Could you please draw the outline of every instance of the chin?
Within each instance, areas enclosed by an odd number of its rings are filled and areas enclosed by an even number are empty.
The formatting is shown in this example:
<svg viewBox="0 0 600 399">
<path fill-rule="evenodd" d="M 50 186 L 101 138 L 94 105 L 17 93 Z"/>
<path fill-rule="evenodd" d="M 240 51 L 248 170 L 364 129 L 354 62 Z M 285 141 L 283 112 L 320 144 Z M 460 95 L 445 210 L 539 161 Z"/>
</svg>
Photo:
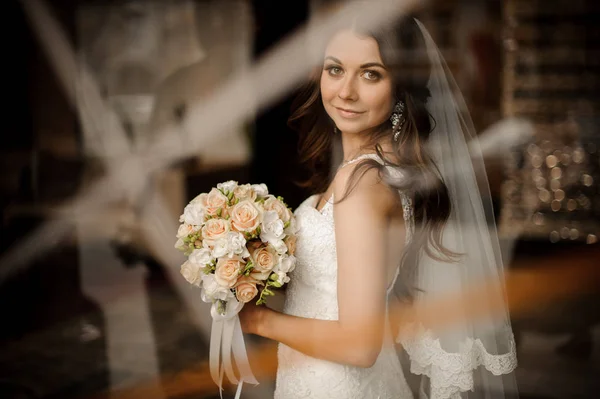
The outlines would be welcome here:
<svg viewBox="0 0 600 399">
<path fill-rule="evenodd" d="M 352 126 L 351 126 L 344 128 L 338 127 L 341 131 L 347 134 L 351 134 L 355 135 L 356 134 L 360 134 L 368 130 L 368 128 L 362 127 Z"/>
<path fill-rule="evenodd" d="M 344 123 L 343 121 L 340 123 L 336 123 L 337 128 L 341 131 L 347 134 L 357 134 L 364 131 L 365 127 L 361 125 L 349 123 Z"/>
</svg>

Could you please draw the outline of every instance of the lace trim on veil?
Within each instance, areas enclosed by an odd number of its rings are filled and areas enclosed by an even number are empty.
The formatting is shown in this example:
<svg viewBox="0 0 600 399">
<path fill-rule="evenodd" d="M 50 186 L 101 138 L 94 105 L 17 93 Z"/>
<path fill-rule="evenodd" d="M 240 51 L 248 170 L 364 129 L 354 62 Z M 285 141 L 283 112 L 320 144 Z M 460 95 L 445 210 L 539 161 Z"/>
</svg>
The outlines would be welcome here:
<svg viewBox="0 0 600 399">
<path fill-rule="evenodd" d="M 411 373 L 429 377 L 431 386 L 430 391 L 430 399 L 461 399 L 460 393 L 474 390 L 473 370 L 481 366 L 496 376 L 510 373 L 514 371 L 517 365 L 516 350 L 514 339 L 510 341 L 510 347 L 507 353 L 495 355 L 488 352 L 480 339 L 468 339 L 460 345 L 460 352 L 448 352 L 443 349 L 439 339 L 435 337 L 432 331 L 412 322 L 402 330 L 397 339 L 396 343 L 401 343 L 411 359 Z"/>
</svg>

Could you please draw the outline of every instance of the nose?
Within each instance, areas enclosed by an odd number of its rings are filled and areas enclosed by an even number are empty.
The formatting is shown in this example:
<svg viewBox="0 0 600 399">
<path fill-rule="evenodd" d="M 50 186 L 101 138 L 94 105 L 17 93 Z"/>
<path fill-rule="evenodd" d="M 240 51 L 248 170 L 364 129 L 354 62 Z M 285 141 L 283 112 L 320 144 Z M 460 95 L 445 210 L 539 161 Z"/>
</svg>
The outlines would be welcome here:
<svg viewBox="0 0 600 399">
<path fill-rule="evenodd" d="M 338 97 L 343 100 L 348 101 L 356 101 L 358 97 L 358 94 L 355 81 L 352 77 L 348 77 L 342 81 L 342 85 L 338 93 Z"/>
</svg>

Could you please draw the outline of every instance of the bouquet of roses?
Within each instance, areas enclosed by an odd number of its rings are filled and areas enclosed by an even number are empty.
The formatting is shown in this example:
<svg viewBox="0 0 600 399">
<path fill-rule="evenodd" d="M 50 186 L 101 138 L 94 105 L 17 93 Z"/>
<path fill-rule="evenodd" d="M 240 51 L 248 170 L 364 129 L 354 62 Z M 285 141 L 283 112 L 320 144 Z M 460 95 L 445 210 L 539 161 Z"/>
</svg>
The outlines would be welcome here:
<svg viewBox="0 0 600 399">
<path fill-rule="evenodd" d="M 274 294 L 273 289 L 279 288 L 289 281 L 288 273 L 295 268 L 296 221 L 293 214 L 282 198 L 270 195 L 265 184 L 239 184 L 233 180 L 219 184 L 208 193 L 201 193 L 186 206 L 180 220 L 175 247 L 189 257 L 181 266 L 181 274 L 190 284 L 200 287 L 202 300 L 212 304 L 213 330 L 211 338 L 211 373 L 215 381 L 221 387 L 221 369 L 217 348 L 213 348 L 213 341 L 218 346 L 222 342 L 223 359 L 230 359 L 231 340 L 220 339 L 225 332 L 237 335 L 234 340 L 241 338 L 241 330 L 237 316 L 244 304 L 256 299 L 256 305 L 264 304 L 267 297 Z M 234 349 L 234 356 L 241 374 L 244 380 L 256 383 L 247 365 L 245 350 L 241 353 Z M 236 380 L 229 370 L 230 365 L 224 364 L 229 380 Z"/>
</svg>

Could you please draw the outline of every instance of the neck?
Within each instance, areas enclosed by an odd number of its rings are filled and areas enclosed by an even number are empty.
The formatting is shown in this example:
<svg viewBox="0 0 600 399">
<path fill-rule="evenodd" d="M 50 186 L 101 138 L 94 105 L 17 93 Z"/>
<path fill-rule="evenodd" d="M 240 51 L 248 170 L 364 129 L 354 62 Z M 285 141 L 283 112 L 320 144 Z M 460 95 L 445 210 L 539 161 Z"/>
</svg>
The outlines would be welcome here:
<svg viewBox="0 0 600 399">
<path fill-rule="evenodd" d="M 364 135 L 359 133 L 349 134 L 341 132 L 343 158 L 342 163 L 344 163 L 352 160 L 363 154 L 375 153 L 375 148 L 363 139 Z M 378 142 L 384 154 L 392 154 L 393 150 L 393 145 L 391 140 L 385 140 Z"/>
<path fill-rule="evenodd" d="M 343 160 L 345 162 L 349 161 L 366 152 L 366 148 L 364 145 L 364 140 L 361 140 L 360 134 L 350 134 L 342 132 L 341 136 L 342 140 Z"/>
</svg>

